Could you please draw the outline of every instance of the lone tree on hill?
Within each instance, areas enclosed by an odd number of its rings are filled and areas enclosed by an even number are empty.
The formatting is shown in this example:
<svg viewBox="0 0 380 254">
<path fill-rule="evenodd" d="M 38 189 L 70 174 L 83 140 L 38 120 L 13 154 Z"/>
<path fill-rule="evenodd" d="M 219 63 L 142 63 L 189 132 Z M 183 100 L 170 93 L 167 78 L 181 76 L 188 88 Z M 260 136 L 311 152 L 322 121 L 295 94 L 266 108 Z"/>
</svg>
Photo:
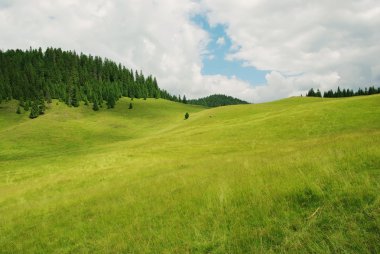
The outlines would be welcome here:
<svg viewBox="0 0 380 254">
<path fill-rule="evenodd" d="M 186 121 L 189 117 L 189 113 L 187 111 L 185 114 L 185 119 Z"/>
</svg>

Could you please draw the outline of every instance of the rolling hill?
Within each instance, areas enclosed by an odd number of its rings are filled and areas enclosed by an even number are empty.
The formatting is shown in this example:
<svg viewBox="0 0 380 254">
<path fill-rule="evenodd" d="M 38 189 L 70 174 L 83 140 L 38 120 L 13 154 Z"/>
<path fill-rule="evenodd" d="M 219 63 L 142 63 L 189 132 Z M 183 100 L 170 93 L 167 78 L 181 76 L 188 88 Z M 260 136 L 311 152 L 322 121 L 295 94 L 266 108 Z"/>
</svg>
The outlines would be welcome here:
<svg viewBox="0 0 380 254">
<path fill-rule="evenodd" d="M 9 253 L 260 253 L 376 253 L 380 252 L 380 130 L 380 95 L 339 99 L 303 98 L 291 98 L 269 103 L 220 107 L 211 109 L 159 99 L 134 100 L 134 109 L 128 110 L 130 99 L 122 98 L 113 109 L 94 112 L 90 107 L 82 106 L 75 108 L 53 101 L 44 115 L 32 120 L 27 113 L 15 114 L 16 100 L 0 104 L 0 252 Z M 189 112 L 191 118 L 184 120 L 184 112 Z"/>
<path fill-rule="evenodd" d="M 233 97 L 220 94 L 215 94 L 206 97 L 197 99 L 189 100 L 188 103 L 198 105 L 209 107 L 214 107 L 230 105 L 247 104 L 249 103 L 247 102 Z"/>
</svg>

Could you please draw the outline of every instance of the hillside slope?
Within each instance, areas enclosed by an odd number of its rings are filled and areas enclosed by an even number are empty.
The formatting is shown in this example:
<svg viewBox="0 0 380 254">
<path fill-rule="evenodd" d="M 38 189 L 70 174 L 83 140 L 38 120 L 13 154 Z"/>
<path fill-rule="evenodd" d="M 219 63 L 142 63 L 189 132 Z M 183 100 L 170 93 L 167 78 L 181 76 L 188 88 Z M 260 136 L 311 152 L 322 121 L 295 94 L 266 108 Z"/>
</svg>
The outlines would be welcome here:
<svg viewBox="0 0 380 254">
<path fill-rule="evenodd" d="M 292 98 L 270 103 L 232 106 L 208 109 L 161 100 L 134 100 L 134 109 L 128 110 L 129 99 L 121 99 L 114 109 L 95 112 L 85 107 L 69 108 L 65 105 L 53 103 L 47 114 L 33 120 L 28 119 L 27 114 L 16 115 L 12 103 L 0 104 L 0 246 L 2 252 L 29 253 L 95 253 L 133 252 L 138 253 L 189 253 L 316 252 L 379 253 L 380 220 L 380 95 L 342 99 Z M 185 112 L 191 113 L 189 120 L 182 120 Z"/>
</svg>

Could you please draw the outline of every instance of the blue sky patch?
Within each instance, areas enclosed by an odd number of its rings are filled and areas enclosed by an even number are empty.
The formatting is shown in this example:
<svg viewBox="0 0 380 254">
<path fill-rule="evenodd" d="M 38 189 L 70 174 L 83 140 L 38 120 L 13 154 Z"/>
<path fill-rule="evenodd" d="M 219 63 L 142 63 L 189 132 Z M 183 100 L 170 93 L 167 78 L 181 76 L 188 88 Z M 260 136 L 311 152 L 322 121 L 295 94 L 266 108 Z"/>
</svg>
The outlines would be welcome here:
<svg viewBox="0 0 380 254">
<path fill-rule="evenodd" d="M 253 86 L 266 83 L 265 76 L 268 72 L 266 71 L 260 71 L 253 67 L 249 67 L 243 66 L 243 61 L 230 61 L 225 59 L 228 53 L 231 53 L 231 49 L 232 43 L 225 31 L 225 26 L 220 24 L 211 27 L 208 22 L 206 17 L 202 15 L 195 15 L 192 19 L 199 27 L 208 32 L 211 40 L 207 47 L 207 53 L 203 57 L 203 64 L 202 75 L 215 75 L 220 74 L 229 77 L 236 76 L 238 79 L 249 82 Z"/>
</svg>

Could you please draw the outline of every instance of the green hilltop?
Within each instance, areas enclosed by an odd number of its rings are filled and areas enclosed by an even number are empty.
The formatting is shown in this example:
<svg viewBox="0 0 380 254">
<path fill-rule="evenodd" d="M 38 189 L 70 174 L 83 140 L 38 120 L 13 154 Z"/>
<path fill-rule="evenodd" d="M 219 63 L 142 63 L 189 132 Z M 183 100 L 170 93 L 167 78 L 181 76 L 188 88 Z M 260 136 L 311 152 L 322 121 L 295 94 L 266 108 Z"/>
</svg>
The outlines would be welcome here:
<svg viewBox="0 0 380 254">
<path fill-rule="evenodd" d="M 296 97 L 269 103 L 228 106 L 209 109 L 199 106 L 179 103 L 162 99 L 133 99 L 133 108 L 129 109 L 131 98 L 122 97 L 111 111 L 101 107 L 97 113 L 89 106 L 70 107 L 53 99 L 44 115 L 32 120 L 22 107 L 20 114 L 15 114 L 18 102 L 14 100 L 0 103 L 0 252 L 5 253 L 284 253 L 380 253 L 380 223 L 380 95 L 333 99 Z M 186 111 L 191 116 L 184 121 Z"/>
<path fill-rule="evenodd" d="M 189 100 L 188 103 L 198 105 L 209 107 L 214 107 L 230 105 L 247 104 L 249 103 L 247 102 L 234 97 L 221 94 L 215 94 L 206 97 L 197 99 Z"/>
</svg>

